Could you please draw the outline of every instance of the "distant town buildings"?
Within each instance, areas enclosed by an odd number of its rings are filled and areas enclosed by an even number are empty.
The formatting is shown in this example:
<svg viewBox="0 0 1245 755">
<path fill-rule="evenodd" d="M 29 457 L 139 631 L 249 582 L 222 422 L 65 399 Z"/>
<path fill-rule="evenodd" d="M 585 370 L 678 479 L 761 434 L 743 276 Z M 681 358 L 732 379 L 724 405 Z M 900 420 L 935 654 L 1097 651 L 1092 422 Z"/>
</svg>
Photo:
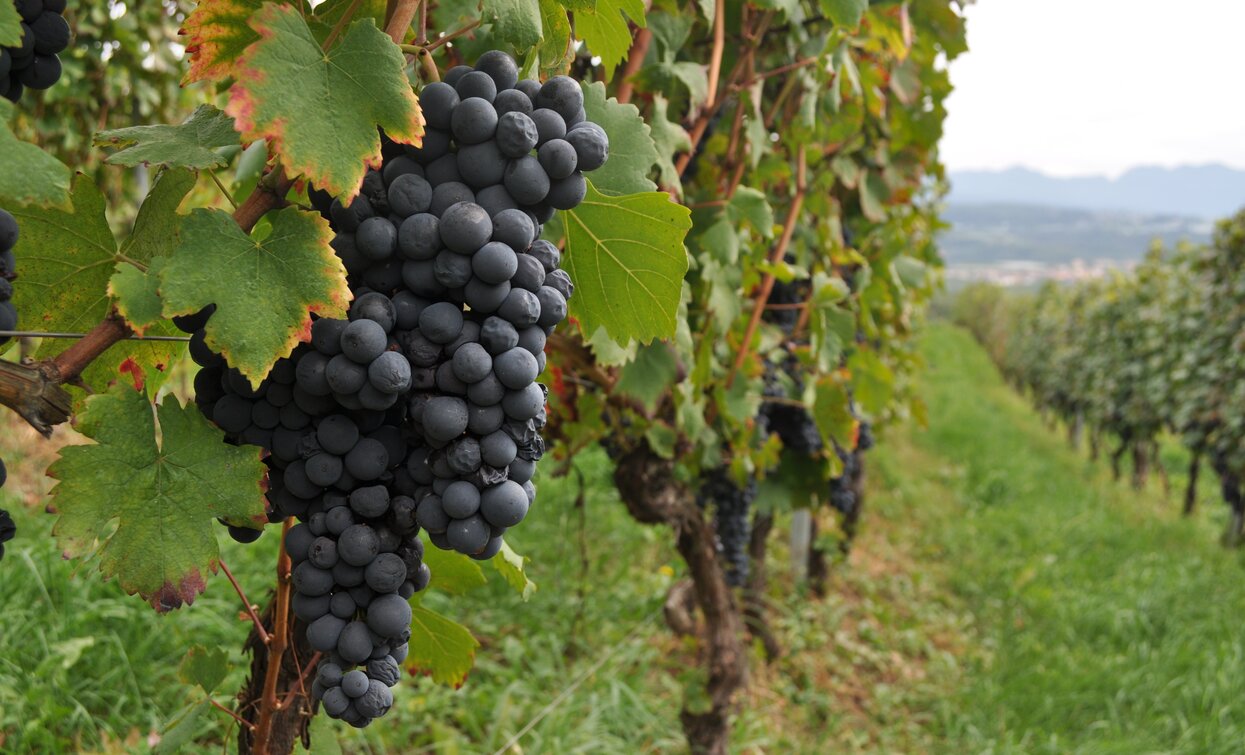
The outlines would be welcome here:
<svg viewBox="0 0 1245 755">
<path fill-rule="evenodd" d="M 980 282 L 988 282 L 1007 287 L 1023 287 L 1041 284 L 1047 281 L 1076 282 L 1101 278 L 1115 271 L 1128 271 L 1136 265 L 1136 261 L 1126 260 L 1100 259 L 1089 260 L 1075 259 L 1067 262 L 1048 263 L 1016 260 L 985 264 L 953 263 L 946 268 L 945 277 L 949 284 Z"/>
</svg>

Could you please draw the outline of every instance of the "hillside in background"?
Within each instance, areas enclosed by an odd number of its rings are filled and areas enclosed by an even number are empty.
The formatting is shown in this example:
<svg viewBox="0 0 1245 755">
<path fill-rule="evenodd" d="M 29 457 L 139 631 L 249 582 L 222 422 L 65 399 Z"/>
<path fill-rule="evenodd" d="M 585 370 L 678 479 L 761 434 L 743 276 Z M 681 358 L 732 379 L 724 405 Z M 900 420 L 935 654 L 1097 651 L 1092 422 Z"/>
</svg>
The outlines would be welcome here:
<svg viewBox="0 0 1245 755">
<path fill-rule="evenodd" d="M 952 226 L 940 236 L 942 251 L 949 265 L 989 265 L 1012 261 L 1022 261 L 1056 265 L 1078 260 L 1137 261 L 1144 255 L 1153 239 L 1158 238 L 1170 245 L 1180 240 L 1206 241 L 1213 228 L 1213 221 L 1170 214 L 1061 208 L 1008 203 L 968 204 L 952 200 L 943 216 Z"/>
<path fill-rule="evenodd" d="M 1115 179 L 1099 176 L 1069 177 L 1049 176 L 1027 168 L 1014 168 L 998 171 L 953 171 L 950 176 L 952 188 L 949 200 L 952 204 L 1014 204 L 1069 208 L 1084 210 L 1142 213 L 1215 219 L 1231 214 L 1245 204 L 1245 172 L 1220 165 L 1133 168 Z"/>
</svg>

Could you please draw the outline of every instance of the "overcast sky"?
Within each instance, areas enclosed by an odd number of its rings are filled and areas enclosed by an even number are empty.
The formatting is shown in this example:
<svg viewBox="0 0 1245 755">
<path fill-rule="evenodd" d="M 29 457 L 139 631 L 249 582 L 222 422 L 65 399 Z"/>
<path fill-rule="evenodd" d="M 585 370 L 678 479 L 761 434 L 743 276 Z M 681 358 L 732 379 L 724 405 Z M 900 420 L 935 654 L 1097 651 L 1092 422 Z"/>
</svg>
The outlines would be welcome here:
<svg viewBox="0 0 1245 755">
<path fill-rule="evenodd" d="M 1220 162 L 1245 169 L 1245 91 L 1241 86 L 1245 0 L 980 0 L 967 11 L 970 51 L 952 64 L 951 75 L 956 91 L 950 98 L 943 157 L 951 170 L 992 169 L 1021 165 L 1057 175 L 1117 174 L 1132 166 Z"/>
</svg>

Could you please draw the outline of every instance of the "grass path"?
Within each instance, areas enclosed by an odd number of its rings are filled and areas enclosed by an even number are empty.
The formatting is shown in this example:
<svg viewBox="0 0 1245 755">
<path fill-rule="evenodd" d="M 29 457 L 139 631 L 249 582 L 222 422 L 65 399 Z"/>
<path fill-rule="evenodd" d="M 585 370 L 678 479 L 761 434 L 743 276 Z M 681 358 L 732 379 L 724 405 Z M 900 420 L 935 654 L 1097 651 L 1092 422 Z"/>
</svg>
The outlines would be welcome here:
<svg viewBox="0 0 1245 755">
<path fill-rule="evenodd" d="M 1042 424 L 1021 398 L 1004 386 L 984 354 L 963 331 L 934 326 L 925 341 L 930 428 L 895 431 L 874 457 L 874 503 L 878 534 L 910 541 L 915 568 L 936 575 L 957 605 L 973 617 L 956 691 L 947 699 L 928 701 L 930 750 L 952 753 L 1238 753 L 1245 749 L 1245 585 L 1240 557 L 1216 545 L 1223 508 L 1208 500 L 1200 517 L 1187 521 L 1156 492 L 1138 493 L 1110 481 L 1101 466 L 1091 465 Z"/>
</svg>

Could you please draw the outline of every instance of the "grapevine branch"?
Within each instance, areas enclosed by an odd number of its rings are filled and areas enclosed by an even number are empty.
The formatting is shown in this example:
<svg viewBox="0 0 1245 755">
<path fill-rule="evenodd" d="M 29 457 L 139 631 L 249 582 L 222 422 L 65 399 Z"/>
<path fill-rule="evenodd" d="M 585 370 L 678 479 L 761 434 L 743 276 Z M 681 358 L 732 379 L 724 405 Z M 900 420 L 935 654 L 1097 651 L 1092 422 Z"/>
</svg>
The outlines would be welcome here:
<svg viewBox="0 0 1245 755">
<path fill-rule="evenodd" d="M 785 219 L 782 234 L 769 259 L 771 264 L 777 264 L 782 261 L 786 254 L 802 207 L 806 190 L 806 160 L 804 144 L 800 144 L 797 155 L 796 191 Z M 752 312 L 735 360 L 726 380 L 726 386 L 730 388 L 735 377 L 749 353 L 752 341 L 774 286 L 775 278 L 772 272 L 767 272 L 756 295 Z"/>
<path fill-rule="evenodd" d="M 259 712 L 253 738 L 255 755 L 268 755 L 274 716 L 282 707 L 277 690 L 284 655 L 288 645 L 291 587 L 291 560 L 285 548 L 285 537 L 291 526 L 291 521 L 287 519 L 282 529 L 277 568 L 277 588 L 273 618 L 274 626 L 268 646 L 267 666 Z"/>
</svg>

